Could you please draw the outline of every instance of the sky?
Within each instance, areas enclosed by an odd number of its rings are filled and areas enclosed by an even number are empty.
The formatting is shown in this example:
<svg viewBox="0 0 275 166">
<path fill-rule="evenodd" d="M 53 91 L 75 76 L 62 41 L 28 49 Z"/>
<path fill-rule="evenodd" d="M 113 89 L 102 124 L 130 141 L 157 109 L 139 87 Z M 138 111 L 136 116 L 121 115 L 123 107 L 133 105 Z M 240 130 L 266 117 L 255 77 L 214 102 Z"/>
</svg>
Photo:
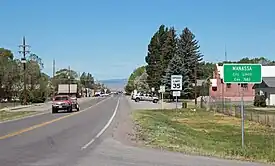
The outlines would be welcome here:
<svg viewBox="0 0 275 166">
<path fill-rule="evenodd" d="M 193 32 L 199 42 L 200 48 L 205 61 L 217 62 L 225 59 L 224 55 L 226 46 L 228 60 L 237 60 L 243 57 L 258 57 L 263 56 L 270 59 L 275 60 L 275 0 L 269 0 L 188 0 L 84 0 L 47 0 L 43 1 L 37 0 L 0 0 L 0 17 L 1 21 L 0 28 L 0 46 L 12 50 L 16 58 L 20 58 L 18 45 L 22 43 L 22 37 L 25 36 L 31 52 L 41 57 L 45 66 L 43 71 L 52 76 L 52 60 L 56 60 L 56 70 L 69 67 L 79 73 L 86 72 L 92 73 L 97 80 L 127 78 L 134 69 L 144 64 L 147 53 L 147 47 L 152 36 L 161 24 L 175 28 L 179 34 L 186 26 Z"/>
</svg>

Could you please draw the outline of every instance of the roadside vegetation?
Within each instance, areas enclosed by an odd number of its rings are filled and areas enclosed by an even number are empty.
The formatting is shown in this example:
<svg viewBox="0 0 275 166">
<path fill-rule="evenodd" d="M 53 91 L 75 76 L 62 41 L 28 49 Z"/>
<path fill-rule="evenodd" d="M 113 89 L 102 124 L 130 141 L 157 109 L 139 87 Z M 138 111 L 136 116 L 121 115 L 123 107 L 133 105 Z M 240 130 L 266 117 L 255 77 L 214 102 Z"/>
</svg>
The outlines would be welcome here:
<svg viewBox="0 0 275 166">
<path fill-rule="evenodd" d="M 252 161 L 271 162 L 275 162 L 275 130 L 255 122 L 247 121 L 245 123 L 245 148 L 241 148 L 241 122 L 239 118 L 224 115 L 202 110 L 197 110 L 196 112 L 185 109 L 177 110 L 146 110 L 134 112 L 133 116 L 136 126 L 136 135 L 138 140 L 143 142 L 147 146 L 180 152 L 202 155 L 234 159 L 247 160 Z"/>
<path fill-rule="evenodd" d="M 43 103 L 57 91 L 58 84 L 62 84 L 73 83 L 78 84 L 79 92 L 83 92 L 80 90 L 83 88 L 87 88 L 104 91 L 102 90 L 106 88 L 106 86 L 100 83 L 95 81 L 91 73 L 75 71 L 71 69 L 64 68 L 56 71 L 52 77 L 43 72 L 44 66 L 42 59 L 38 54 L 33 53 L 27 54 L 26 59 L 26 66 L 25 71 L 21 60 L 16 58 L 11 50 L 4 48 L 0 47 L 0 110 L 5 103 L 18 102 L 25 104 L 30 103 Z M 24 84 L 26 84 L 26 91 L 24 91 Z M 25 98 L 27 103 L 23 103 Z M 24 80 L 24 74 L 26 78 Z"/>
<path fill-rule="evenodd" d="M 38 113 L 34 111 L 13 111 L 15 112 L 9 111 L 0 111 L 0 122 L 7 121 L 7 120 L 11 120 L 18 119 L 23 117 L 32 115 Z"/>
</svg>

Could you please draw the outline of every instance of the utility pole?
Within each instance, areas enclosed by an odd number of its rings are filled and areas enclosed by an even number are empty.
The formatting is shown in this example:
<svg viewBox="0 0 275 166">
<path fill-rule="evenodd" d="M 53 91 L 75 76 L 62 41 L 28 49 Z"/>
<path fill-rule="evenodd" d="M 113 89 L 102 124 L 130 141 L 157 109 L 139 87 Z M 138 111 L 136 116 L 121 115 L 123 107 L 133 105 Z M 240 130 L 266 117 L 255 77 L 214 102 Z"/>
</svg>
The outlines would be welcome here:
<svg viewBox="0 0 275 166">
<path fill-rule="evenodd" d="M 53 59 L 53 77 L 54 77 L 56 72 L 55 71 L 55 59 Z"/>
<path fill-rule="evenodd" d="M 68 77 L 69 81 L 68 87 L 69 86 L 68 90 L 69 92 L 69 96 L 70 94 L 70 90 L 71 78 L 70 79 L 71 74 L 70 65 L 68 68 L 69 72 L 68 75 L 69 73 Z"/>
<path fill-rule="evenodd" d="M 55 89 L 54 85 L 55 81 L 55 72 L 56 74 L 55 69 L 55 59 L 53 59 L 53 67 L 52 65 L 53 69 L 52 82 L 53 91 L 52 94 L 53 92 L 52 97 L 53 99 L 55 94 Z"/>
<path fill-rule="evenodd" d="M 227 63 L 227 49 L 225 44 L 225 60 Z"/>
<path fill-rule="evenodd" d="M 195 85 L 194 89 L 195 93 L 194 95 L 195 99 L 195 107 L 197 107 L 197 59 L 195 62 L 194 76 Z"/>
<path fill-rule="evenodd" d="M 31 47 L 28 45 L 26 45 L 25 36 L 23 38 L 22 45 L 19 45 L 19 49 L 23 48 L 22 49 L 24 50 L 21 51 L 20 49 L 19 53 L 24 55 L 23 56 L 21 59 L 22 64 L 23 62 L 24 76 L 24 96 L 23 105 L 26 105 L 27 101 L 27 97 L 26 84 L 26 54 L 30 53 L 30 51 L 28 51 L 25 49 Z"/>
<path fill-rule="evenodd" d="M 222 102 L 223 114 L 225 111 L 225 101 L 224 88 L 224 81 L 221 82 L 222 90 Z M 225 46 L 225 50 L 224 54 L 225 58 L 225 62 L 227 62 L 227 53 L 226 44 Z"/>
</svg>

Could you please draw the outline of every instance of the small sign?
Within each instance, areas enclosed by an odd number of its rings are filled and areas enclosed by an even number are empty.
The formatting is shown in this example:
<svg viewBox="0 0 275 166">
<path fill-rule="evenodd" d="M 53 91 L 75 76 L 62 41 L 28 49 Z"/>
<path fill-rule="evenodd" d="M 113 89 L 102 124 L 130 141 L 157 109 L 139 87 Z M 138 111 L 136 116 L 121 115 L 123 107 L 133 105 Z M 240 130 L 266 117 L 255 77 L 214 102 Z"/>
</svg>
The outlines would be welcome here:
<svg viewBox="0 0 275 166">
<path fill-rule="evenodd" d="M 182 90 L 182 75 L 171 75 L 171 90 L 180 91 Z"/>
<path fill-rule="evenodd" d="M 107 93 L 107 89 L 104 89 L 104 92 Z"/>
<path fill-rule="evenodd" d="M 180 97 L 181 95 L 180 91 L 173 91 L 173 96 L 176 97 Z"/>
<path fill-rule="evenodd" d="M 155 90 L 154 86 L 152 89 L 151 87 L 151 91 L 154 92 Z"/>
<path fill-rule="evenodd" d="M 227 83 L 254 83 L 252 84 L 261 83 L 262 81 L 262 65 L 260 64 L 224 64 L 223 66 L 224 82 Z"/>
<path fill-rule="evenodd" d="M 160 88 L 159 92 L 164 93 L 165 91 L 165 86 L 160 86 Z"/>
</svg>

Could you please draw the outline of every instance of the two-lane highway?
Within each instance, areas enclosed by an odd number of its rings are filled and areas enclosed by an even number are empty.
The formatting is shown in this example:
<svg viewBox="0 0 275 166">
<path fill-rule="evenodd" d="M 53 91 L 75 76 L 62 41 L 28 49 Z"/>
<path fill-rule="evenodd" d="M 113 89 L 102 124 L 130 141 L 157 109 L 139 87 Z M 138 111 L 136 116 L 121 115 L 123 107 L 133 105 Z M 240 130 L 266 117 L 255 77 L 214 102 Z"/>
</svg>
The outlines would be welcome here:
<svg viewBox="0 0 275 166">
<path fill-rule="evenodd" d="M 95 100 L 93 104 L 82 105 L 82 111 L 73 113 L 46 114 L 25 119 L 22 120 L 5 123 L 0 124 L 0 166 L 14 166 L 18 165 L 22 166 L 41 165 L 39 166 L 51 165 L 55 166 L 64 165 L 71 165 L 76 162 L 79 157 L 85 154 L 94 141 L 102 134 L 111 122 L 115 115 L 119 104 L 119 97 L 111 97 L 99 100 Z"/>
</svg>

